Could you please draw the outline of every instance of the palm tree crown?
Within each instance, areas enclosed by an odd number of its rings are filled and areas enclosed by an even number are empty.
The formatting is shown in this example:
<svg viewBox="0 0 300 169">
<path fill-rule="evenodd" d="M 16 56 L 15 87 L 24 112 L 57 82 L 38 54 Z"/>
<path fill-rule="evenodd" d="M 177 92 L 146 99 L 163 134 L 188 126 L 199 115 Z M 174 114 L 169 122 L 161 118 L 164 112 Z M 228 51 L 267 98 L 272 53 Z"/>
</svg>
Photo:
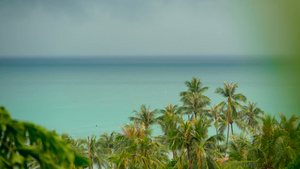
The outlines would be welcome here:
<svg viewBox="0 0 300 169">
<path fill-rule="evenodd" d="M 194 113 L 194 117 L 197 118 L 197 115 L 202 112 L 206 112 L 206 111 L 205 107 L 210 104 L 210 100 L 207 96 L 203 95 L 204 92 L 210 88 L 208 87 L 202 87 L 202 83 L 201 83 L 200 79 L 193 77 L 191 81 L 186 81 L 185 83 L 188 88 L 188 91 L 180 92 L 181 99 L 179 100 L 183 102 L 183 108 L 186 112 L 186 114 L 189 114 Z"/>
<path fill-rule="evenodd" d="M 246 101 L 246 97 L 242 94 L 238 93 L 238 94 L 235 93 L 236 89 L 238 86 L 237 84 L 229 83 L 224 82 L 224 88 L 220 88 L 220 87 L 216 89 L 215 93 L 222 95 L 222 96 L 227 98 L 227 102 L 225 101 L 222 102 L 218 105 L 223 105 L 227 104 L 227 113 L 225 117 L 227 118 L 226 120 L 228 124 L 227 133 L 227 137 L 226 146 L 227 148 L 229 135 L 229 130 L 230 126 L 228 125 L 231 125 L 232 132 L 233 134 L 233 125 L 232 127 L 233 120 L 237 118 L 237 108 L 242 106 L 238 103 L 238 101 L 242 101 L 244 102 Z"/>
<path fill-rule="evenodd" d="M 135 110 L 132 112 L 135 113 L 137 117 L 132 117 L 134 116 L 129 117 L 130 121 L 134 121 L 140 124 L 144 124 L 145 128 L 145 129 L 149 129 L 148 128 L 151 124 L 155 123 L 155 116 L 157 112 L 156 110 L 152 111 L 151 112 L 150 105 L 147 109 L 145 105 L 141 105 L 140 110 L 140 112 Z"/>
<path fill-rule="evenodd" d="M 265 114 L 264 113 L 261 109 L 257 107 L 257 103 L 253 103 L 249 101 L 247 106 L 244 106 L 243 113 L 244 113 L 242 119 L 243 120 L 249 125 L 253 128 L 256 128 L 259 123 L 259 121 L 257 121 L 262 119 L 263 118 L 259 115 Z"/>
</svg>

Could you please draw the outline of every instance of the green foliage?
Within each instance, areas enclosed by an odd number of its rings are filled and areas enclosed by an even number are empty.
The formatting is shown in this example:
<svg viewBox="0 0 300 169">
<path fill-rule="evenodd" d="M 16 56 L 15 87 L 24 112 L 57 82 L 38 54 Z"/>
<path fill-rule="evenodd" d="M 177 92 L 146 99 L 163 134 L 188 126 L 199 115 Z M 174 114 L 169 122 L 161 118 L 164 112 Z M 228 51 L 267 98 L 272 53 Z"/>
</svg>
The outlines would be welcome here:
<svg viewBox="0 0 300 169">
<path fill-rule="evenodd" d="M 258 167 L 257 162 L 253 161 L 230 161 L 230 162 L 223 164 L 225 165 L 221 168 L 224 169 L 257 169 Z"/>
<path fill-rule="evenodd" d="M 194 114 L 194 118 L 197 118 L 197 115 L 204 116 L 208 111 L 208 109 L 206 109 L 206 106 L 210 104 L 211 100 L 207 96 L 203 95 L 204 92 L 210 88 L 208 87 L 202 87 L 202 82 L 198 79 L 194 77 L 193 77 L 191 81 L 185 81 L 185 85 L 189 88 L 188 89 L 187 91 L 180 92 L 180 97 L 181 97 L 180 101 L 184 103 L 183 104 L 182 110 L 184 110 L 185 114 L 191 115 L 189 114 Z"/>
<path fill-rule="evenodd" d="M 172 160 L 168 162 L 165 169 L 177 169 L 178 168 L 176 164 L 178 163 L 179 159 L 177 158 L 173 158 Z M 188 168 L 188 164 L 186 163 L 184 163 L 182 167 L 182 169 L 187 169 Z"/>
<path fill-rule="evenodd" d="M 289 163 L 287 167 L 284 168 L 286 169 L 299 169 L 300 167 L 300 154 L 298 154 L 296 159 Z"/>
<path fill-rule="evenodd" d="M 151 112 L 150 105 L 147 109 L 146 105 L 141 105 L 140 110 L 140 112 L 136 110 L 133 111 L 133 113 L 135 113 L 137 117 L 129 117 L 130 121 L 132 121 L 136 122 L 140 124 L 144 124 L 144 126 L 147 130 L 150 125 L 155 123 L 155 116 L 157 112 L 156 110 L 152 111 Z"/>
<path fill-rule="evenodd" d="M 0 107 L 0 168 L 27 168 L 34 164 L 34 161 L 37 161 L 38 165 L 42 168 L 69 168 L 73 166 L 83 166 L 89 163 L 87 160 L 81 159 L 77 156 L 75 156 L 71 149 L 58 135 L 32 123 L 25 122 L 21 122 L 11 119 L 10 114 L 6 111 L 4 107 Z"/>
<path fill-rule="evenodd" d="M 173 159 L 169 162 L 167 163 L 166 168 L 167 169 L 172 169 L 174 166 L 175 168 L 175 166 L 178 161 L 178 159 L 176 158 L 174 159 Z"/>
</svg>

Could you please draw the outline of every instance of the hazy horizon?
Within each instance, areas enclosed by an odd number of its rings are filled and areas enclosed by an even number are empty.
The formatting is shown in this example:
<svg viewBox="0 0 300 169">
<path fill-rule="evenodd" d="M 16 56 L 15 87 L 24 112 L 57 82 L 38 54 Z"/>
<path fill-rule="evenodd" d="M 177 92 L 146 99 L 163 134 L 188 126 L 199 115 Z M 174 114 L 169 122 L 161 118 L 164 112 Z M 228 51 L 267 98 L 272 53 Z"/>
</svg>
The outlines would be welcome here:
<svg viewBox="0 0 300 169">
<path fill-rule="evenodd" d="M 31 1 L 13 1 L 1 1 L 0 12 L 0 57 L 39 57 L 106 56 L 114 57 L 123 56 L 136 56 L 140 57 L 151 56 L 195 55 L 200 57 L 204 55 L 215 56 L 219 55 L 241 57 L 252 57 L 256 55 L 268 55 L 277 53 L 271 53 L 264 47 L 262 38 L 253 26 L 255 22 L 254 17 L 250 17 L 242 4 L 222 1 L 162 1 L 158 0 L 150 1 L 129 0 L 125 1 L 94 0 L 86 1 L 75 0 Z"/>
</svg>

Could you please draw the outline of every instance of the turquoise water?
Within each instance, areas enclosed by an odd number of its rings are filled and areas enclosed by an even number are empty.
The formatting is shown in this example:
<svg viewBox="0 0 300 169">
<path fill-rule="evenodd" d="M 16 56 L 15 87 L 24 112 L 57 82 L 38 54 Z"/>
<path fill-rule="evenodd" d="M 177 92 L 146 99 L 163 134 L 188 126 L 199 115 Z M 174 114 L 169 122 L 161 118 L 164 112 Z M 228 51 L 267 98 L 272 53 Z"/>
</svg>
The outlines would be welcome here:
<svg viewBox="0 0 300 169">
<path fill-rule="evenodd" d="M 145 65 L 135 64 L 73 64 L 68 65 L 60 64 L 37 64 L 25 65 L 20 64 L 16 65 L 2 65 L 0 68 L 0 105 L 5 106 L 11 114 L 13 118 L 20 120 L 33 122 L 43 126 L 50 130 L 56 129 L 58 133 L 66 132 L 75 137 L 85 137 L 92 134 L 101 135 L 104 131 L 109 132 L 115 131 L 120 132 L 120 126 L 130 122 L 127 117 L 134 115 L 132 110 L 138 110 L 141 104 L 150 105 L 152 109 L 162 108 L 167 104 L 181 104 L 179 101 L 179 92 L 186 90 L 184 81 L 189 80 L 194 76 L 201 79 L 204 85 L 210 87 L 206 94 L 212 99 L 212 105 L 216 104 L 225 99 L 214 93 L 215 89 L 223 86 L 223 81 L 239 83 L 239 87 L 237 92 L 245 94 L 250 101 L 255 102 L 265 111 L 274 114 L 279 112 L 283 112 L 287 109 L 281 100 L 280 93 L 274 91 L 280 91 L 282 87 L 277 83 L 276 70 L 269 66 L 259 65 L 243 65 L 185 64 L 149 64 Z"/>
</svg>

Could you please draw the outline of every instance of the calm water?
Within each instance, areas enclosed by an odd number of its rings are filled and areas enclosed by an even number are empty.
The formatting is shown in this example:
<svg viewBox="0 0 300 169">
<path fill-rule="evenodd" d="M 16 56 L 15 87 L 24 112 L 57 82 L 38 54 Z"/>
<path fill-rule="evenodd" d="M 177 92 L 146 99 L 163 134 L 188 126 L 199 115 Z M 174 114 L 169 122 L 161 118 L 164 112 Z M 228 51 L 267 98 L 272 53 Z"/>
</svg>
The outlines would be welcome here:
<svg viewBox="0 0 300 169">
<path fill-rule="evenodd" d="M 35 63 L 31 64 L 1 65 L 0 70 L 0 104 L 6 107 L 15 119 L 34 122 L 51 130 L 56 129 L 58 133 L 66 132 L 70 134 L 74 137 L 85 137 L 93 133 L 99 135 L 105 132 L 120 131 L 119 125 L 123 125 L 130 122 L 127 117 L 134 115 L 132 110 L 138 110 L 141 104 L 151 105 L 151 109 L 162 108 L 167 104 L 180 104 L 179 99 L 179 92 L 186 90 L 184 81 L 189 80 L 194 76 L 201 79 L 204 85 L 211 87 L 206 93 L 212 100 L 212 105 L 216 104 L 225 99 L 214 93 L 215 89 L 223 86 L 223 81 L 239 83 L 239 87 L 237 92 L 245 94 L 250 101 L 258 102 L 258 106 L 267 112 L 274 114 L 281 112 L 285 112 L 286 108 L 282 102 L 279 93 L 274 91 L 281 91 L 281 86 L 276 84 L 276 70 L 269 66 L 250 64 L 252 65 L 208 64 L 149 64 L 145 65 L 137 64 L 90 64 L 45 64 Z"/>
</svg>

